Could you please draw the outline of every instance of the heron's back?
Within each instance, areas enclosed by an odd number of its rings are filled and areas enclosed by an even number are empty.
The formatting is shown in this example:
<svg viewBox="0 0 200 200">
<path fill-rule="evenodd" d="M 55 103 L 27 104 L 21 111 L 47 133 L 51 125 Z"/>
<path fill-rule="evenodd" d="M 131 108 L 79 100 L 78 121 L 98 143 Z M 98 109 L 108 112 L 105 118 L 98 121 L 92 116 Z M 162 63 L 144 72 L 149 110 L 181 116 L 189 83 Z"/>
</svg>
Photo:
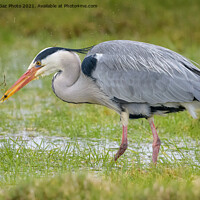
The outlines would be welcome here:
<svg viewBox="0 0 200 200">
<path fill-rule="evenodd" d="M 147 105 L 148 111 L 150 113 L 155 113 L 160 110 L 164 112 L 174 112 L 184 110 L 185 106 L 184 103 L 191 103 L 194 101 L 200 101 L 200 71 L 190 60 L 179 54 L 166 48 L 150 44 L 125 40 L 117 40 L 113 41 L 109 41 L 101 43 L 93 47 L 88 53 L 85 60 L 96 61 L 94 62 L 90 62 L 93 66 L 88 67 L 90 74 L 86 74 L 95 80 L 100 89 L 111 99 L 122 106 L 129 105 L 127 106 L 132 113 L 135 110 L 142 110 L 141 104 Z M 82 67 L 88 66 L 83 62 Z"/>
</svg>

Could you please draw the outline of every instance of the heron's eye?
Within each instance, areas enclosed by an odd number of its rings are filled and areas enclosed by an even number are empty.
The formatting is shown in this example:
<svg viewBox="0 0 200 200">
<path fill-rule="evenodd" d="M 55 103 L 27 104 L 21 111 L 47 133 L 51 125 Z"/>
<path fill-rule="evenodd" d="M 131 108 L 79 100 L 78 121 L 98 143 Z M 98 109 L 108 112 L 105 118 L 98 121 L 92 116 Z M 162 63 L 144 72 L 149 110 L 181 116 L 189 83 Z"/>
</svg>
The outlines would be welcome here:
<svg viewBox="0 0 200 200">
<path fill-rule="evenodd" d="M 38 62 L 37 60 L 36 65 L 41 66 L 41 62 L 39 60 Z"/>
</svg>

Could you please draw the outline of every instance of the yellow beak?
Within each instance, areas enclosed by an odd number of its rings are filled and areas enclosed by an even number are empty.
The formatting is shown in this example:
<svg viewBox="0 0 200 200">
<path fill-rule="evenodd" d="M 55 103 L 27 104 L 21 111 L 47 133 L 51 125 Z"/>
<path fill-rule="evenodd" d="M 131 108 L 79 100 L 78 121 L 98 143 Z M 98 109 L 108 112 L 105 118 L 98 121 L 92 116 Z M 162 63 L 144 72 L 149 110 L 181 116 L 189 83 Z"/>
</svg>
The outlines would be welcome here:
<svg viewBox="0 0 200 200">
<path fill-rule="evenodd" d="M 10 89 L 8 89 L 8 90 L 0 100 L 0 102 L 4 102 L 6 100 L 19 90 L 29 83 L 31 81 L 37 78 L 35 75 L 36 73 L 40 68 L 38 67 L 33 67 L 26 72 L 14 83 Z"/>
</svg>

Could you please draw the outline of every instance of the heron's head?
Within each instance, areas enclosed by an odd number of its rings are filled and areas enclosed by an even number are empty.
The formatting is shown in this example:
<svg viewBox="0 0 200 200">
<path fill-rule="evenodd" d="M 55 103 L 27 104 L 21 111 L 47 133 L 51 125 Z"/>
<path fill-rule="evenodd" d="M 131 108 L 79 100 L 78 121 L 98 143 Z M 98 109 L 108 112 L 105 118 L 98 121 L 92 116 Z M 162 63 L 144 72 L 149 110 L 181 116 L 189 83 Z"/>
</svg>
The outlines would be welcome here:
<svg viewBox="0 0 200 200">
<path fill-rule="evenodd" d="M 62 67 L 67 58 L 67 62 L 71 62 L 72 57 L 76 56 L 66 49 L 58 47 L 51 47 L 43 50 L 35 57 L 29 66 L 27 71 L 20 77 L 4 95 L 0 100 L 1 103 L 10 97 L 15 93 L 22 88 L 31 81 L 38 78 L 40 76 L 45 76 L 62 69 Z"/>
</svg>

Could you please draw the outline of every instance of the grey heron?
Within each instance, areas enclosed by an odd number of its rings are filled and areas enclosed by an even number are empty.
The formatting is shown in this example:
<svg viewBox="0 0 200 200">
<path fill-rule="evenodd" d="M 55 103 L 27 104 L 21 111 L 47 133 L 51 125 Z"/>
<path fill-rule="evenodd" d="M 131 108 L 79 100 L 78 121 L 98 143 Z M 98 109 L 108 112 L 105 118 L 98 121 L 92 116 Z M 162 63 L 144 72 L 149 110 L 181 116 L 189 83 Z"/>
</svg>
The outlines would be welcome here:
<svg viewBox="0 0 200 200">
<path fill-rule="evenodd" d="M 197 117 L 196 110 L 200 108 L 200 71 L 193 62 L 181 55 L 164 47 L 146 43 L 126 40 L 115 40 L 113 41 L 107 41 L 88 48 L 78 49 L 71 49 L 59 47 L 50 47 L 45 49 L 38 53 L 29 66 L 27 71 L 18 80 L 4 95 L 0 100 L 2 102 L 7 99 L 32 80 L 41 76 L 45 76 L 56 72 L 52 81 L 52 87 L 53 91 L 57 97 L 66 102 L 73 103 L 89 103 L 102 105 L 114 110 L 120 114 L 122 126 L 123 126 L 122 141 L 119 149 L 115 156 L 115 161 L 124 153 L 128 146 L 127 135 L 127 128 L 129 118 L 135 119 L 142 118 L 148 119 L 153 135 L 153 146 L 152 160 L 156 165 L 161 143 L 155 128 L 153 117 L 155 115 L 163 115 L 169 113 L 188 110 L 194 119 Z M 84 53 L 86 55 L 82 63 L 77 53 Z"/>
</svg>

